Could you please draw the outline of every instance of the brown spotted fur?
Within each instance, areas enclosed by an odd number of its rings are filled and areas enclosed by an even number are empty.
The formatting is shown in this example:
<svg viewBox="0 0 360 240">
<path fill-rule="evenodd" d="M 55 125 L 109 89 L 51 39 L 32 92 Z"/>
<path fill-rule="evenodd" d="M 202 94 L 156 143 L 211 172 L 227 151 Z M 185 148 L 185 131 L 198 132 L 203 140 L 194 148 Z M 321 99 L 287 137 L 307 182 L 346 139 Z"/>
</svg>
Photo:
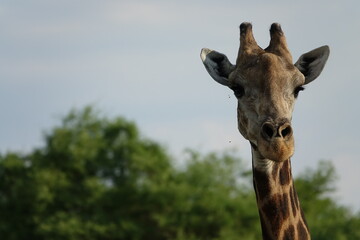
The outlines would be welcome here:
<svg viewBox="0 0 360 240">
<path fill-rule="evenodd" d="M 263 239 L 310 239 L 310 234 L 300 206 L 298 197 L 295 190 L 291 173 L 290 159 L 285 161 L 274 163 L 271 168 L 266 171 L 257 170 L 255 167 L 253 170 L 253 179 L 259 212 L 260 218 L 262 219 L 261 224 L 263 235 Z"/>
</svg>

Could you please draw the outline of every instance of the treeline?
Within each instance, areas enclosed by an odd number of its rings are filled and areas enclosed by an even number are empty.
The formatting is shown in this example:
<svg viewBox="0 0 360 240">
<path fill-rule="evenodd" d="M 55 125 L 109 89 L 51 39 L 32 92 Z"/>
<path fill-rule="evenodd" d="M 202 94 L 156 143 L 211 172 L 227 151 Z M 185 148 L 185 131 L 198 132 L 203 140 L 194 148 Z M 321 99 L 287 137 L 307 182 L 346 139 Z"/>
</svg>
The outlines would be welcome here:
<svg viewBox="0 0 360 240">
<path fill-rule="evenodd" d="M 163 147 L 154 141 L 142 138 L 135 124 L 120 117 L 112 119 L 102 117 L 90 107 L 78 111 L 71 111 L 63 120 L 61 124 L 46 134 L 44 146 L 27 154 L 15 153 L 0 154 L 0 239 L 9 240 L 31 239 L 42 240 L 63 239 L 72 240 L 91 239 L 155 240 L 170 239 L 185 240 L 218 239 L 222 240 L 243 239 L 261 239 L 260 225 L 251 180 L 251 172 L 233 152 L 202 155 L 190 150 L 184 167 L 175 167 L 174 160 Z M 330 162 L 320 162 L 316 169 L 309 169 L 296 179 L 296 186 L 314 239 L 360 239 L 360 215 L 353 213 L 346 207 L 340 205 L 330 197 L 334 187 L 336 172 Z"/>
</svg>

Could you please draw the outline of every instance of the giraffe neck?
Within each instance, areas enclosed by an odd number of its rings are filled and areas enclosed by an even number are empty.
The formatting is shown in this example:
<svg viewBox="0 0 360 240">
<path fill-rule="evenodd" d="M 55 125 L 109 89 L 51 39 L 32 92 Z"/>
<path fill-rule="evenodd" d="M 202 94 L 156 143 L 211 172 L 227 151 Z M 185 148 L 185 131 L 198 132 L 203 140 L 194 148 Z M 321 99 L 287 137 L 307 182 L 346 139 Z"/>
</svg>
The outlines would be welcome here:
<svg viewBox="0 0 360 240">
<path fill-rule="evenodd" d="M 297 193 L 295 190 L 292 176 L 290 159 L 282 162 L 276 162 L 262 158 L 256 150 L 252 149 L 253 163 L 253 179 L 259 213 L 260 217 L 263 239 L 272 239 L 270 240 L 285 239 L 300 240 L 311 239 L 308 227 L 305 218 L 301 209 Z"/>
</svg>

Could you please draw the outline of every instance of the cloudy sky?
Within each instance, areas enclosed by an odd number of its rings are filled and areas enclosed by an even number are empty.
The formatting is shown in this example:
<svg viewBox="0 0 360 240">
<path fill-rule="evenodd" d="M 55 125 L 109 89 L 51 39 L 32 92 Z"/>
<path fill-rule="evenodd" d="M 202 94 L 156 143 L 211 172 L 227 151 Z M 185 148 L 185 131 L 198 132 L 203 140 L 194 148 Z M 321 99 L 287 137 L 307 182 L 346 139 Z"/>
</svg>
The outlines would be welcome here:
<svg viewBox="0 0 360 240">
<path fill-rule="evenodd" d="M 204 69 L 199 56 L 201 48 L 206 47 L 225 53 L 234 63 L 239 45 L 239 24 L 244 21 L 252 22 L 255 37 L 260 46 L 267 47 L 269 40 L 268 30 L 272 22 L 281 23 L 295 60 L 303 53 L 325 44 L 330 45 L 331 53 L 328 63 L 320 77 L 301 92 L 294 111 L 293 121 L 296 143 L 296 153 L 292 160 L 295 175 L 309 167 L 314 167 L 320 159 L 332 160 L 339 174 L 337 198 L 355 209 L 360 209 L 360 173 L 360 131 L 356 123 L 360 118 L 360 112 L 358 92 L 360 88 L 358 55 L 360 51 L 360 26 L 359 1 L 238 1 L 192 1 L 188 0 L 170 1 L 135 1 L 78 1 L 21 0 L 0 2 L 0 100 L 1 118 L 0 151 L 28 151 L 37 146 L 41 146 L 43 133 L 59 122 L 61 118 L 73 107 L 79 108 L 92 103 L 110 116 L 123 116 L 136 122 L 145 136 L 159 141 L 166 146 L 173 155 L 181 157 L 182 150 L 189 147 L 204 152 L 237 148 L 240 156 L 250 164 L 250 146 L 236 130 L 236 101 L 231 91 L 213 81 Z"/>
</svg>

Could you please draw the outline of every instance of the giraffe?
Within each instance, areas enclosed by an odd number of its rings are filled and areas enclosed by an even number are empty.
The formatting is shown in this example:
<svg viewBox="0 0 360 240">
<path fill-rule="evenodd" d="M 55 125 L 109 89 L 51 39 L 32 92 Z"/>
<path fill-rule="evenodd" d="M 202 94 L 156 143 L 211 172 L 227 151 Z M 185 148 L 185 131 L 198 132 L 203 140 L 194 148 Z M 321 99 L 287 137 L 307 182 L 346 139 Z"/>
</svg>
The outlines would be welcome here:
<svg viewBox="0 0 360 240">
<path fill-rule="evenodd" d="M 294 152 L 294 143 L 293 130 L 291 126 L 292 114 L 295 101 L 300 91 L 304 90 L 304 86 L 318 77 L 322 71 L 328 58 L 330 51 L 328 46 L 322 46 L 304 54 L 293 64 L 292 55 L 288 49 L 286 39 L 279 23 L 273 23 L 270 28 L 270 45 L 264 49 L 260 48 L 254 39 L 251 23 L 244 22 L 240 26 L 240 45 L 236 65 L 232 64 L 224 54 L 205 48 L 201 52 L 201 58 L 206 69 L 212 78 L 219 83 L 228 87 L 233 90 L 238 102 L 237 113 L 239 133 L 250 142 L 252 158 L 253 181 L 261 226 L 263 239 L 311 239 L 310 232 L 300 205 L 297 193 L 295 189 L 292 176 L 290 159 Z"/>
</svg>

